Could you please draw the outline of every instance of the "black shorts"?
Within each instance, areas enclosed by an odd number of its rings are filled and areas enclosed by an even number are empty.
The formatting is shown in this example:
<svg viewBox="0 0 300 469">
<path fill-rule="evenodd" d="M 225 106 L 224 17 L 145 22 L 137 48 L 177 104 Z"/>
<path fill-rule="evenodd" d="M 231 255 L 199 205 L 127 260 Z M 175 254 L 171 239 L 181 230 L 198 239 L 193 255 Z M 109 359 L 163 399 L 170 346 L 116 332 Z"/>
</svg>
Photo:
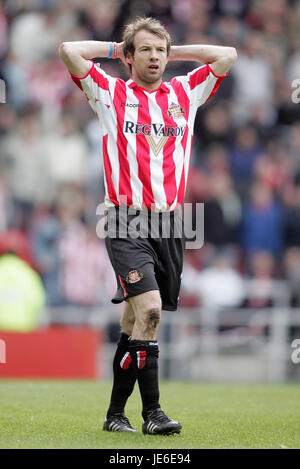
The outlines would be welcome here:
<svg viewBox="0 0 300 469">
<path fill-rule="evenodd" d="M 117 291 L 111 301 L 116 304 L 135 296 L 153 290 L 159 290 L 162 302 L 162 308 L 165 310 L 176 311 L 178 302 L 182 274 L 183 258 L 183 236 L 180 236 L 182 224 L 181 219 L 176 219 L 176 212 L 168 212 L 167 221 L 168 227 L 165 232 L 167 236 L 162 234 L 165 213 L 155 214 L 154 233 L 150 231 L 150 219 L 153 215 L 143 213 L 146 220 L 144 227 L 148 225 L 148 233 L 141 231 L 142 235 L 135 234 L 133 238 L 128 232 L 128 227 L 132 221 L 137 222 L 142 212 L 137 210 L 133 216 L 127 213 L 126 228 L 126 233 L 122 232 L 117 220 L 117 230 L 113 234 L 109 228 L 105 240 L 107 251 L 117 279 Z M 113 210 L 118 213 L 115 209 L 110 209 L 109 213 Z M 140 227 L 139 222 L 136 226 Z"/>
</svg>

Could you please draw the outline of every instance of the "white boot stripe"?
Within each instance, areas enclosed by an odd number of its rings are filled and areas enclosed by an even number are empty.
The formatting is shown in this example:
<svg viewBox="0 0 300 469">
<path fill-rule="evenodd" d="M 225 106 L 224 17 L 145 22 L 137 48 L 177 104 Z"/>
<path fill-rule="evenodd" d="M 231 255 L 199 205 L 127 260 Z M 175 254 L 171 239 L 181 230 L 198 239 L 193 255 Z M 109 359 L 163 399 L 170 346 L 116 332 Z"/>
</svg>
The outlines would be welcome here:
<svg viewBox="0 0 300 469">
<path fill-rule="evenodd" d="M 156 425 L 152 422 L 149 427 L 149 431 L 152 433 L 153 433 L 153 429 L 155 426 Z"/>
<path fill-rule="evenodd" d="M 107 418 L 105 418 L 104 425 L 103 429 L 113 432 L 124 431 L 136 432 L 136 430 L 131 427 L 129 423 L 128 425 L 124 420 L 124 422 L 116 420 L 110 421 L 112 422 L 107 422 Z"/>
</svg>

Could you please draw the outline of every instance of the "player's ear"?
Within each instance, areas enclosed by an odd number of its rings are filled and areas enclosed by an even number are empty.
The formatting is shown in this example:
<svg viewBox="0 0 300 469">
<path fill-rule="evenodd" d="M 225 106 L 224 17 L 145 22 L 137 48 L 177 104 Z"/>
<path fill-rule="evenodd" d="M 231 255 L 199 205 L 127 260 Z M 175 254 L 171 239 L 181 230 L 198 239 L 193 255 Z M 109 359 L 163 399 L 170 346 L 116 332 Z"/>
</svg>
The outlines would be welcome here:
<svg viewBox="0 0 300 469">
<path fill-rule="evenodd" d="M 132 56 L 130 52 L 129 52 L 126 54 L 125 61 L 127 65 L 132 65 L 132 60 L 133 60 Z"/>
</svg>

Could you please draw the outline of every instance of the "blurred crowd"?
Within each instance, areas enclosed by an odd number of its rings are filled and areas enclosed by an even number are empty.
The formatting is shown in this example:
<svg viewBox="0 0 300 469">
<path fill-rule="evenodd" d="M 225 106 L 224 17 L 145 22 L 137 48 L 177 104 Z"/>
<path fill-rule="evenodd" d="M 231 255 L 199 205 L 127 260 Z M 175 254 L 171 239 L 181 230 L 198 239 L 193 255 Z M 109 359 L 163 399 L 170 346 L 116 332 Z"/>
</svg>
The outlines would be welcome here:
<svg viewBox="0 0 300 469">
<path fill-rule="evenodd" d="M 106 304 L 117 285 L 102 241 L 96 235 L 96 207 L 103 202 L 104 190 L 101 156 L 101 131 L 97 118 L 70 77 L 58 54 L 59 44 L 64 41 L 81 40 L 121 41 L 122 27 L 138 16 L 152 16 L 160 19 L 170 33 L 174 44 L 217 44 L 237 47 L 238 60 L 214 97 L 199 109 L 195 123 L 193 148 L 186 202 L 204 202 L 205 242 L 202 250 L 186 250 L 181 300 L 183 306 L 207 305 L 261 307 L 272 305 L 271 282 L 284 281 L 289 287 L 291 307 L 300 305 L 300 104 L 300 2 L 294 0 L 108 0 L 0 0 L 0 78 L 6 83 L 6 103 L 0 103 L 0 254 L 14 252 L 42 277 L 48 305 L 67 305 L 90 306 Z M 164 80 L 186 73 L 200 64 L 172 62 L 167 67 Z M 121 61 L 105 60 L 101 61 L 107 73 L 126 79 L 130 76 Z M 249 296 L 245 290 L 245 279 L 257 282 L 255 292 Z"/>
</svg>

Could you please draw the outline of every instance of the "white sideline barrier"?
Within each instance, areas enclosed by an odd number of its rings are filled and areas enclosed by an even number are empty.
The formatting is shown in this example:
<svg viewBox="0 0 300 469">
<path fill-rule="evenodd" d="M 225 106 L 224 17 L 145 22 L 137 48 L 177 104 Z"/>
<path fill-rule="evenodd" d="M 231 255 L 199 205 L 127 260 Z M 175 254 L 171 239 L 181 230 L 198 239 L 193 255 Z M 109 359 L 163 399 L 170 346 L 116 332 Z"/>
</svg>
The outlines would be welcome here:
<svg viewBox="0 0 300 469">
<path fill-rule="evenodd" d="M 300 309 L 293 309 L 285 307 L 252 310 L 244 309 L 221 311 L 200 308 L 186 309 L 181 308 L 176 312 L 163 311 L 158 338 L 160 350 L 160 376 L 173 379 L 232 382 L 279 382 L 300 380 L 300 364 L 292 363 L 291 356 L 293 350 L 291 346 L 293 339 L 300 338 Z M 74 324 L 86 324 L 106 331 L 109 324 L 115 324 L 117 329 L 120 315 L 115 313 L 114 306 L 110 306 L 87 310 L 72 307 L 47 309 L 47 323 Z M 111 367 L 116 345 L 107 342 L 100 356 L 103 377 L 110 379 L 112 375 Z M 299 337 L 291 336 L 292 328 L 299 328 Z"/>
</svg>

